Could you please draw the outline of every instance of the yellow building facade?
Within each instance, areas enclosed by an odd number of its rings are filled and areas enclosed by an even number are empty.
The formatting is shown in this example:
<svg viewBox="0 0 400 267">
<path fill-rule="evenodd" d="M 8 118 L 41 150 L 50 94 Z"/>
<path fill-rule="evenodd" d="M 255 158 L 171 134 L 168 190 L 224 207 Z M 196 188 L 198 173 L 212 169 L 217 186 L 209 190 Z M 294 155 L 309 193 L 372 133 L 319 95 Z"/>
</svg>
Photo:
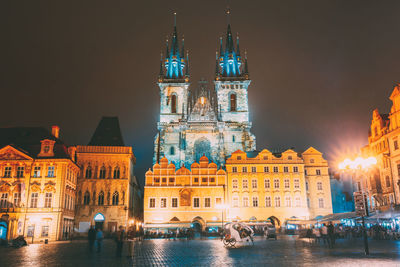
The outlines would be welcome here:
<svg viewBox="0 0 400 267">
<path fill-rule="evenodd" d="M 116 232 L 119 226 L 137 228 L 141 222 L 141 201 L 140 190 L 134 172 L 134 167 L 136 160 L 131 147 L 124 145 L 119 127 L 119 123 L 117 117 L 103 117 L 98 126 L 91 140 L 87 146 L 76 146 L 76 153 L 77 163 L 81 169 L 78 179 L 77 189 L 77 202 L 75 218 L 75 227 L 80 234 L 86 234 L 91 226 L 102 229 L 106 234 Z"/>
<path fill-rule="evenodd" d="M 370 208 L 385 211 L 400 203 L 400 144 L 400 86 L 398 83 L 394 88 L 389 98 L 393 102 L 389 114 L 382 114 L 376 108 L 372 113 L 372 117 L 368 139 L 368 145 L 362 148 L 362 153 L 366 156 L 372 156 L 377 159 L 377 163 L 372 170 L 355 179 L 355 190 L 367 189 L 369 198 Z"/>
<path fill-rule="evenodd" d="M 58 126 L 53 126 L 51 134 L 46 128 L 36 127 L 0 128 L 0 140 L 2 144 L 0 151 L 0 238 L 7 239 L 12 239 L 20 235 L 25 236 L 28 241 L 59 240 L 69 235 L 73 228 L 77 176 L 80 169 L 74 161 L 74 149 L 68 149 L 59 138 L 59 130 Z"/>
<path fill-rule="evenodd" d="M 265 149 L 253 157 L 249 157 L 243 151 L 237 151 L 226 161 L 229 208 L 227 218 L 232 221 L 259 222 L 270 220 L 276 225 L 280 225 L 291 219 L 306 220 L 332 213 L 332 206 L 330 184 L 327 161 L 323 159 L 322 154 L 313 148 L 309 148 L 299 156 L 297 152 L 289 149 L 278 155 Z"/>
<path fill-rule="evenodd" d="M 177 170 L 175 165 L 168 162 L 168 159 L 164 157 L 146 173 L 144 192 L 144 218 L 145 228 L 149 230 L 163 228 L 187 228 L 194 227 L 200 230 L 204 231 L 206 227 L 222 225 L 222 216 L 226 216 L 224 212 L 223 206 L 226 201 L 226 172 L 223 170 L 218 170 L 215 163 L 210 163 L 208 158 L 204 156 L 200 158 L 199 163 L 192 163 L 190 171 L 183 166 Z"/>
<path fill-rule="evenodd" d="M 321 153 L 314 148 L 310 148 L 300 155 L 291 149 L 277 155 L 265 149 L 253 157 L 249 157 L 247 153 L 239 150 L 235 152 L 226 161 L 226 171 L 217 169 L 217 164 L 210 162 L 204 155 L 198 163 L 192 163 L 190 171 L 184 167 L 177 170 L 174 165 L 164 158 L 150 170 L 146 174 L 146 179 L 144 197 L 144 216 L 145 228 L 149 230 L 167 228 L 193 228 L 197 222 L 203 231 L 206 227 L 220 226 L 223 221 L 240 221 L 256 225 L 270 221 L 279 226 L 289 220 L 306 220 L 332 213 L 332 203 L 327 161 L 323 158 Z"/>
</svg>

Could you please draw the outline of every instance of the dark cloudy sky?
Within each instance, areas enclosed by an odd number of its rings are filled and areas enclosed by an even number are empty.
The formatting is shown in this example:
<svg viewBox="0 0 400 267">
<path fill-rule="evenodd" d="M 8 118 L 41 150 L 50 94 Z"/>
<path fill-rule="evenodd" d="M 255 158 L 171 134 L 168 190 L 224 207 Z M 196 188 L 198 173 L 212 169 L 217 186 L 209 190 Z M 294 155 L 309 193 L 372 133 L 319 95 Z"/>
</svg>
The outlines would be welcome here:
<svg viewBox="0 0 400 267">
<path fill-rule="evenodd" d="M 138 177 L 143 181 L 143 171 L 151 166 L 153 143 L 159 111 L 159 91 L 156 84 L 159 67 L 159 53 L 163 50 L 166 35 L 172 33 L 173 11 L 178 13 L 178 33 L 185 36 L 186 48 L 190 50 L 191 68 L 191 82 L 195 87 L 202 76 L 211 83 L 213 79 L 217 41 L 226 29 L 226 0 L 114 1 L 22 1 L 2 0 L 0 4 L 0 87 L 1 93 L 0 126 L 40 126 L 60 125 L 63 139 L 70 144 L 87 144 L 101 116 L 119 116 L 126 144 L 133 146 L 137 159 Z M 244 1 L 230 0 L 232 30 L 240 34 L 242 50 L 247 49 L 252 83 L 249 89 L 249 103 L 258 149 L 267 148 L 274 149 L 295 147 L 298 151 L 312 145 L 333 160 L 349 148 L 353 149 L 366 143 L 372 109 L 378 107 L 382 113 L 390 112 L 389 96 L 395 82 L 400 81 L 400 1 L 332 0 L 299 1 L 295 0 L 252 0 Z"/>
</svg>

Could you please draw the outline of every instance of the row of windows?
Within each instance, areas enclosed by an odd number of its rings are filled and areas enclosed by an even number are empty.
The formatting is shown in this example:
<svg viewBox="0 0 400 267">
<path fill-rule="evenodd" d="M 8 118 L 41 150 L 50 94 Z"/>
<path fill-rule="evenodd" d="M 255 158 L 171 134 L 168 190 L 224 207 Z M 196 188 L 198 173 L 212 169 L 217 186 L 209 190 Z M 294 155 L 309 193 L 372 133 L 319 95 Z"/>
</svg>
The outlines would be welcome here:
<svg viewBox="0 0 400 267">
<path fill-rule="evenodd" d="M 241 172 L 246 173 L 248 173 L 249 169 L 249 168 L 245 166 L 241 168 Z M 279 167 L 274 165 L 272 169 L 274 173 L 278 173 L 279 171 Z M 293 165 L 292 170 L 294 173 L 298 173 L 299 171 L 299 170 L 298 166 L 294 166 Z M 265 173 L 269 173 L 270 172 L 270 168 L 269 166 L 265 166 L 263 169 L 263 170 Z M 257 167 L 253 166 L 250 169 L 252 173 L 256 173 L 257 171 Z M 289 168 L 288 166 L 284 166 L 283 168 L 283 172 L 288 173 L 289 173 Z M 235 166 L 232 167 L 232 172 L 236 173 L 238 172 L 238 168 Z M 239 160 L 242 158 L 239 156 L 236 158 Z"/>
<path fill-rule="evenodd" d="M 221 88 L 224 89 L 243 89 L 243 85 L 241 84 L 228 84 L 226 85 L 221 85 Z"/>
<path fill-rule="evenodd" d="M 251 186 L 253 189 L 257 189 L 258 187 L 258 181 L 257 179 L 253 179 L 251 182 Z M 268 189 L 272 187 L 271 186 L 270 179 L 265 179 L 264 182 L 264 188 Z M 243 179 L 242 182 L 242 189 L 247 189 L 249 188 L 248 181 L 247 179 Z M 294 179 L 294 187 L 295 189 L 299 189 L 300 187 L 300 183 L 299 179 Z M 238 181 L 237 179 L 233 179 L 232 182 L 232 187 L 233 189 L 237 189 L 238 187 Z M 280 188 L 280 179 L 274 179 L 274 188 Z M 290 188 L 290 181 L 289 179 L 285 179 L 284 182 L 284 188 Z"/>
<path fill-rule="evenodd" d="M 23 166 L 17 166 L 16 171 L 16 178 L 22 178 L 24 177 L 25 167 Z M 4 166 L 3 178 L 11 178 L 12 172 L 12 167 L 10 166 L 6 166 L 5 168 Z M 55 166 L 48 166 L 47 171 L 47 176 L 45 177 L 49 177 L 51 178 L 55 177 Z M 33 177 L 38 178 L 42 177 L 41 176 L 41 166 L 35 166 L 34 168 Z"/>
<path fill-rule="evenodd" d="M 102 190 L 98 195 L 96 200 L 96 194 L 94 191 L 93 194 L 92 199 L 93 203 L 101 206 L 104 205 L 105 194 Z M 112 205 L 119 205 L 120 201 L 119 192 L 115 191 L 112 196 Z M 91 197 L 89 192 L 87 191 L 86 191 L 83 198 L 83 205 L 90 205 L 91 201 Z M 122 202 L 124 197 L 124 192 L 122 195 Z"/>
<path fill-rule="evenodd" d="M 215 177 L 204 177 L 198 178 L 200 177 L 194 177 L 193 180 L 194 183 L 199 183 L 201 180 L 201 183 L 215 183 L 216 180 Z M 169 183 L 175 183 L 175 179 L 174 177 L 170 177 L 167 179 L 166 177 L 162 177 L 161 179 L 158 177 L 154 177 L 153 180 L 154 183 L 160 183 L 160 182 L 164 184 L 168 182 Z"/>
<path fill-rule="evenodd" d="M 263 173 L 268 173 L 271 171 L 269 166 L 267 166 L 263 167 Z M 272 169 L 273 173 L 279 173 L 279 167 L 274 165 Z M 241 168 L 241 172 L 246 173 L 248 173 L 249 168 L 245 166 Z M 298 173 L 299 171 L 299 170 L 298 166 L 293 166 L 292 169 L 293 173 Z M 284 166 L 283 168 L 283 172 L 285 173 L 289 173 L 289 168 L 288 166 Z M 253 166 L 253 167 L 250 168 L 252 174 L 253 173 L 257 173 L 257 168 Z M 233 165 L 232 170 L 233 173 L 237 173 L 238 171 L 238 167 L 234 166 Z M 316 175 L 321 175 L 321 171 L 320 169 L 316 169 L 315 172 Z M 307 170 L 304 171 L 305 175 L 308 175 Z M 240 159 L 240 156 L 238 156 L 238 159 Z"/>
<path fill-rule="evenodd" d="M 284 203 L 281 203 L 281 197 L 276 195 L 273 199 L 273 203 L 271 196 L 265 197 L 264 207 L 301 207 L 301 197 L 295 197 L 293 203 L 291 197 L 289 196 L 284 197 Z M 250 199 L 247 195 L 242 198 L 241 207 L 262 207 L 261 203 L 259 203 L 259 197 L 255 196 L 251 198 L 251 204 Z M 197 197 L 193 197 L 193 208 L 198 208 L 202 207 L 207 208 L 211 208 L 211 198 L 207 197 L 203 199 L 203 203 L 201 203 L 201 198 Z M 168 206 L 167 198 L 160 198 L 159 208 L 167 208 Z M 239 207 L 239 197 L 234 196 L 232 199 L 232 207 Z M 149 198 L 149 208 L 156 208 L 156 198 Z M 171 198 L 171 208 L 178 208 L 178 198 Z M 318 208 L 324 208 L 324 199 L 319 197 L 318 202 Z M 215 201 L 216 205 L 222 204 L 222 198 L 216 198 Z M 309 199 L 307 199 L 307 203 L 308 207 L 310 206 Z"/>
<path fill-rule="evenodd" d="M 252 207 L 257 207 L 261 206 L 261 203 L 259 203 L 259 198 L 255 196 L 251 198 L 251 203 L 248 201 L 250 201 L 249 197 L 245 195 L 242 199 L 241 207 L 249 207 L 250 205 L 251 204 Z M 272 203 L 272 198 L 268 195 L 265 199 L 264 206 L 267 207 L 272 207 L 272 204 L 273 204 L 274 207 L 281 207 L 281 197 L 279 196 L 275 196 L 274 198 L 274 202 Z M 301 207 L 301 199 L 300 197 L 296 197 L 293 204 L 290 196 L 288 196 L 284 198 L 285 203 L 285 207 Z M 239 197 L 233 197 L 232 200 L 232 207 L 239 207 Z"/>
<path fill-rule="evenodd" d="M 41 237 L 48 237 L 49 235 L 49 226 L 47 225 L 43 225 L 41 229 Z M 33 237 L 35 232 L 35 225 L 31 225 L 27 227 L 27 237 Z"/>
<path fill-rule="evenodd" d="M 45 208 L 51 208 L 52 206 L 53 194 L 51 193 L 45 193 L 44 209 Z M 32 193 L 31 196 L 30 208 L 38 208 L 39 193 Z"/>
<path fill-rule="evenodd" d="M 200 208 L 201 206 L 201 201 L 199 197 L 194 197 L 193 200 L 193 205 L 191 205 L 195 208 Z M 168 207 L 167 198 L 160 198 L 159 208 L 166 208 Z M 205 199 L 204 197 L 203 207 L 206 208 L 211 208 L 211 199 L 210 197 L 206 197 Z M 178 206 L 178 198 L 171 198 L 171 207 L 173 208 L 177 208 Z M 149 201 L 149 208 L 155 208 L 156 206 L 156 198 L 150 198 Z M 215 199 L 215 205 L 219 205 L 222 204 L 222 198 L 218 197 L 216 198 Z"/>
<path fill-rule="evenodd" d="M 91 166 L 88 166 L 86 169 L 85 174 L 85 178 L 89 179 L 92 178 L 96 178 L 95 175 L 94 171 L 93 171 Z M 104 166 L 102 166 L 99 171 L 98 178 L 101 179 L 105 179 L 107 175 L 106 167 Z M 120 177 L 120 169 L 117 165 L 117 167 L 115 167 L 112 174 L 112 178 L 117 179 L 121 178 Z"/>
</svg>

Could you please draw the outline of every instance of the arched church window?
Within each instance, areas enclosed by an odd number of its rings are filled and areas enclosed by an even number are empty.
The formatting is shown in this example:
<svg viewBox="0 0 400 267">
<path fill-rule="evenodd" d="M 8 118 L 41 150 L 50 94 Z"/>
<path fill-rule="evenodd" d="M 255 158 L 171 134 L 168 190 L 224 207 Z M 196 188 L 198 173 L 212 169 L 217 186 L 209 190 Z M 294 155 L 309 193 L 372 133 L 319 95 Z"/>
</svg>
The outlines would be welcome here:
<svg viewBox="0 0 400 267">
<path fill-rule="evenodd" d="M 86 169 L 85 177 L 89 179 L 92 178 L 92 170 L 90 166 L 89 165 Z"/>
<path fill-rule="evenodd" d="M 120 168 L 117 166 L 116 168 L 115 166 L 113 178 L 115 179 L 119 179 L 120 177 Z"/>
<path fill-rule="evenodd" d="M 171 113 L 177 113 L 177 97 L 174 93 L 171 97 Z"/>
<path fill-rule="evenodd" d="M 119 201 L 119 194 L 116 190 L 116 193 L 115 191 L 112 197 L 112 205 L 118 205 Z"/>
<path fill-rule="evenodd" d="M 89 205 L 90 203 L 90 194 L 87 190 L 84 195 L 84 200 L 83 204 L 85 205 Z"/>
<path fill-rule="evenodd" d="M 237 111 L 237 99 L 236 94 L 232 93 L 230 96 L 230 111 Z"/>
<path fill-rule="evenodd" d="M 98 205 L 104 205 L 104 193 L 105 192 L 101 191 L 98 196 Z"/>
<path fill-rule="evenodd" d="M 170 155 L 175 155 L 175 148 L 176 147 L 172 146 L 170 148 Z"/>
<path fill-rule="evenodd" d="M 105 179 L 106 173 L 106 169 L 103 165 L 100 170 L 99 177 L 101 179 Z"/>
</svg>

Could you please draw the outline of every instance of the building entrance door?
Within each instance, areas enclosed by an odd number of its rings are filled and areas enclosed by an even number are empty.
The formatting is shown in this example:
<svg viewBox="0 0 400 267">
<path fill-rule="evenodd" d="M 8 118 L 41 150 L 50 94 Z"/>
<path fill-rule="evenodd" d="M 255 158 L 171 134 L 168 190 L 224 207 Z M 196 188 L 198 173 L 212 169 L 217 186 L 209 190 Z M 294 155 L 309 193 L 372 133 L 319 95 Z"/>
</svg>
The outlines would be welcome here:
<svg viewBox="0 0 400 267">
<path fill-rule="evenodd" d="M 99 213 L 94 216 L 95 226 L 96 229 L 100 229 L 103 230 L 103 227 L 105 219 L 104 215 L 100 213 Z"/>
</svg>

